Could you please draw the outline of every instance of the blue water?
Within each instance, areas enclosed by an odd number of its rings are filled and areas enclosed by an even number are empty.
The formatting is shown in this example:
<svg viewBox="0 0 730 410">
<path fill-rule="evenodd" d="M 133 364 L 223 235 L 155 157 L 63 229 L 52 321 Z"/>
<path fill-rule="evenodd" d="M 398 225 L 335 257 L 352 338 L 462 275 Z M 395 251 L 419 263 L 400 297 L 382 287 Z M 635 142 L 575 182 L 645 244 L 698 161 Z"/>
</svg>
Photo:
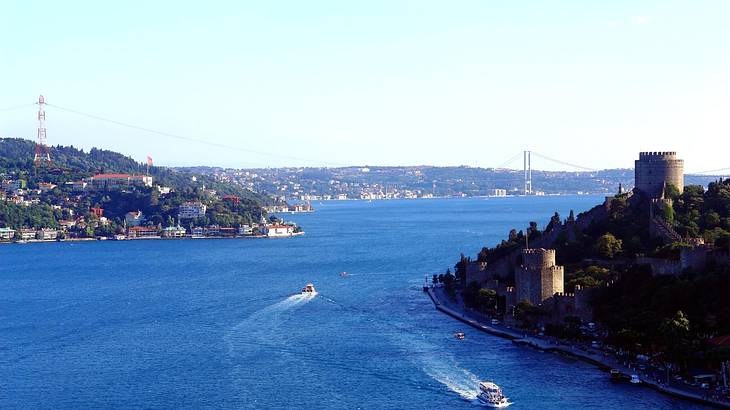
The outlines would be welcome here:
<svg viewBox="0 0 730 410">
<path fill-rule="evenodd" d="M 587 364 L 513 345 L 508 341 L 477 332 L 437 312 L 421 290 L 425 275 L 454 265 L 461 251 L 474 256 L 482 246 L 495 244 L 513 227 L 523 227 L 532 219 L 544 224 L 556 209 L 565 217 L 571 208 L 581 212 L 602 200 L 596 196 L 361 202 L 327 202 L 317 205 L 317 213 L 289 216 L 304 226 L 308 234 L 300 238 L 269 240 L 213 240 L 56 243 L 0 246 L 0 408 L 97 408 L 101 407 L 188 408 L 334 408 L 338 409 L 477 408 L 472 401 L 478 379 L 493 379 L 515 403 L 511 409 L 620 408 L 644 409 L 697 407 L 638 387 L 609 383 L 606 375 Z M 311 280 L 321 294 L 311 299 L 293 295 Z M 457 329 L 466 332 L 466 341 L 456 342 L 451 334 Z M 341 278 L 340 271 L 349 271 L 352 276 Z"/>
</svg>

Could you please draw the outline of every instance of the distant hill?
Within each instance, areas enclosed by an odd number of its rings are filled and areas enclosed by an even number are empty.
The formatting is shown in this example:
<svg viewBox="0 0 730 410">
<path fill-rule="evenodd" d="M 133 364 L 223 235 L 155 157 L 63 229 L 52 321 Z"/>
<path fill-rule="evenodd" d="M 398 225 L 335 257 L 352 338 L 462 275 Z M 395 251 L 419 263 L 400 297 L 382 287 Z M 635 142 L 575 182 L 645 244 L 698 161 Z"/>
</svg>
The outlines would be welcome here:
<svg viewBox="0 0 730 410">
<path fill-rule="evenodd" d="M 254 188 L 259 192 L 266 192 L 291 198 L 309 197 L 330 198 L 345 196 L 350 199 L 373 193 L 380 193 L 398 197 L 414 196 L 421 197 L 428 195 L 439 196 L 481 196 L 490 195 L 494 189 L 504 189 L 510 194 L 522 194 L 524 187 L 524 174 L 522 170 L 460 166 L 440 167 L 423 165 L 419 166 L 359 166 L 328 168 L 302 167 L 241 169 L 228 169 L 217 167 L 187 167 L 180 170 L 220 176 Z M 574 172 L 532 170 L 532 191 L 548 194 L 616 194 L 620 185 L 629 190 L 634 184 L 634 169 L 609 169 L 607 170 Z M 719 178 L 716 176 L 685 175 L 686 185 L 705 185 Z"/>
<path fill-rule="evenodd" d="M 22 192 L 7 192 L 8 201 L 0 202 L 0 226 L 9 226 L 14 228 L 31 227 L 57 227 L 59 220 L 82 217 L 87 220 L 94 217 L 88 212 L 92 206 L 104 208 L 104 216 L 110 220 L 110 227 L 106 231 L 118 230 L 127 212 L 141 210 L 146 216 L 146 224 L 168 225 L 176 218 L 178 205 L 186 201 L 200 201 L 206 203 L 209 211 L 204 219 L 196 222 L 202 224 L 212 223 L 224 226 L 234 226 L 258 220 L 264 212 L 261 206 L 273 203 L 271 199 L 238 185 L 218 180 L 212 175 L 171 168 L 153 166 L 149 167 L 149 175 L 153 177 L 155 188 L 138 188 L 116 192 L 100 191 L 73 192 L 68 182 L 78 181 L 102 173 L 146 174 L 147 167 L 128 156 L 112 151 L 93 148 L 89 152 L 70 146 L 57 146 L 49 147 L 52 164 L 36 167 L 33 162 L 35 143 L 29 140 L 16 138 L 0 138 L 0 181 L 21 181 L 26 190 Z M 41 183 L 49 183 L 56 186 L 53 190 L 38 193 Z M 221 200 L 228 195 L 239 197 L 235 204 Z M 157 186 L 168 188 L 172 192 L 165 194 Z"/>
</svg>

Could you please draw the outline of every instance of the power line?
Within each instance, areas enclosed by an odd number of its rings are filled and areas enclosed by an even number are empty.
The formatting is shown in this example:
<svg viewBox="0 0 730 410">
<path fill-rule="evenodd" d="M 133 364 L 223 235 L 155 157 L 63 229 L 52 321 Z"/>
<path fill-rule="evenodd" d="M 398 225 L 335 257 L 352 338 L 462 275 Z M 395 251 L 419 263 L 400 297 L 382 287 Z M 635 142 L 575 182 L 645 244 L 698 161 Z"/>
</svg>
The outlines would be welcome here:
<svg viewBox="0 0 730 410">
<path fill-rule="evenodd" d="M 330 163 L 318 160 L 313 160 L 305 158 L 267 152 L 254 150 L 225 144 L 218 143 L 200 138 L 189 137 L 140 126 L 79 111 L 54 104 L 46 103 L 46 105 L 64 111 L 96 120 L 113 124 L 124 127 L 180 140 L 212 146 L 226 149 L 239 151 L 259 155 L 292 160 L 319 164 L 323 164 L 331 166 L 345 166 L 342 164 Z"/>
<path fill-rule="evenodd" d="M 3 108 L 0 108 L 0 112 L 12 111 L 15 110 L 28 107 L 35 105 L 34 103 L 29 103 L 31 104 L 26 104 L 15 106 Z"/>
</svg>

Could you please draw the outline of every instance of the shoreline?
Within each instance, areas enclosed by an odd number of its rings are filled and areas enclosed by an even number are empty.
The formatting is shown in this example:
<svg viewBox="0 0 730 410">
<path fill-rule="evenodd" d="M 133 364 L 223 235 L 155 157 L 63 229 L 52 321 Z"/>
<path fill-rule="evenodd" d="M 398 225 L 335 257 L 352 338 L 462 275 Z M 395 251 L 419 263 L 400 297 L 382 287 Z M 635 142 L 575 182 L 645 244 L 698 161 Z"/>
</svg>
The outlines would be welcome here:
<svg viewBox="0 0 730 410">
<path fill-rule="evenodd" d="M 302 236 L 306 233 L 303 232 L 299 233 L 295 233 L 291 235 L 283 236 L 254 235 L 240 236 L 213 236 L 195 237 L 191 236 L 179 237 L 146 236 L 133 238 L 116 239 L 107 237 L 91 238 L 69 238 L 44 240 L 40 239 L 33 239 L 17 241 L 0 241 L 0 245 L 16 245 L 42 243 L 82 242 L 110 241 L 113 242 L 136 241 L 165 240 L 190 240 L 213 239 L 217 240 L 226 239 L 232 240 L 239 239 L 284 239 Z"/>
<path fill-rule="evenodd" d="M 637 372 L 619 363 L 613 361 L 606 355 L 595 354 L 562 344 L 555 344 L 543 339 L 533 337 L 503 326 L 496 327 L 482 323 L 475 318 L 467 316 L 464 311 L 459 311 L 442 303 L 435 289 L 430 286 L 425 286 L 424 291 L 429 297 L 437 310 L 457 320 L 485 333 L 511 340 L 516 345 L 531 347 L 538 350 L 569 356 L 595 366 L 604 371 L 617 368 L 625 379 Z M 698 394 L 670 386 L 665 385 L 653 380 L 641 377 L 641 385 L 666 395 L 706 405 L 717 408 L 730 409 L 730 402 L 722 402 L 711 399 Z"/>
</svg>

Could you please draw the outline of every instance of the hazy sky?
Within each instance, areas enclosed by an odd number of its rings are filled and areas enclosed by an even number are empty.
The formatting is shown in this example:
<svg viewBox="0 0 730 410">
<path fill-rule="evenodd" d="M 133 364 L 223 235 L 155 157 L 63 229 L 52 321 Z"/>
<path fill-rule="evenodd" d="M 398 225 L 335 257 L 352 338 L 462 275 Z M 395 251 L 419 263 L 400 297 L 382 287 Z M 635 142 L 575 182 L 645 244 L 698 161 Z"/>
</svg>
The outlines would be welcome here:
<svg viewBox="0 0 730 410">
<path fill-rule="evenodd" d="M 142 160 L 149 152 L 159 165 L 207 164 L 238 167 L 296 165 L 399 165 L 416 164 L 500 166 L 523 149 L 593 168 L 631 167 L 640 150 L 677 150 L 691 172 L 730 167 L 727 150 L 730 131 L 730 1 L 393 1 L 142 1 L 104 2 L 3 0 L 0 9 L 0 136 L 35 137 L 35 106 L 3 110 L 34 101 L 40 93 L 57 106 L 182 136 L 201 139 L 226 147 L 206 145 L 126 128 L 47 107 L 48 143 L 114 149 Z M 565 168 L 534 158 L 534 168 Z M 278 154 L 268 157 L 234 148 Z"/>
</svg>

